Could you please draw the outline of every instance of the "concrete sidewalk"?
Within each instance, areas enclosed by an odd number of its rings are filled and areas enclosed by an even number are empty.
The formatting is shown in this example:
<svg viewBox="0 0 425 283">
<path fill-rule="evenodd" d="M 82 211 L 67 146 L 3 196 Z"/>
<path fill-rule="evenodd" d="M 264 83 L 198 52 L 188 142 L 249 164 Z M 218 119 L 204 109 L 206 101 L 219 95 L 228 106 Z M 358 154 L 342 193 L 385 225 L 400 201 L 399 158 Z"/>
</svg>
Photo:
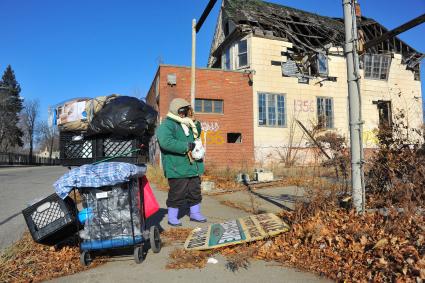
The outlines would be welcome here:
<svg viewBox="0 0 425 283">
<path fill-rule="evenodd" d="M 216 257 L 219 262 L 216 264 L 207 264 L 206 268 L 202 269 L 198 269 L 166 270 L 165 266 L 168 260 L 168 254 L 176 247 L 182 247 L 182 243 L 164 247 L 159 254 L 153 254 L 150 250 L 144 262 L 140 264 L 135 264 L 132 257 L 111 258 L 109 262 L 96 268 L 80 273 L 65 277 L 52 280 L 52 282 L 134 282 L 138 281 L 147 282 L 185 282 L 260 282 L 333 282 L 309 273 L 299 271 L 294 269 L 282 267 L 272 262 L 268 263 L 261 261 L 252 260 L 251 264 L 247 269 L 243 269 L 233 273 L 225 268 L 226 260 L 220 256 Z M 220 204 L 220 200 L 231 197 L 233 195 L 225 195 L 218 198 L 214 197 L 204 196 L 203 203 L 203 213 L 208 217 L 209 223 L 222 221 L 237 218 L 248 214 L 246 212 Z M 168 229 L 166 210 L 162 209 L 149 223 L 158 225 L 163 229 Z M 162 191 L 154 190 L 159 203 L 164 207 L 167 193 Z M 187 216 L 181 219 L 184 227 L 198 227 L 208 225 L 190 222 Z M 232 197 L 237 199 L 238 195 Z"/>
</svg>

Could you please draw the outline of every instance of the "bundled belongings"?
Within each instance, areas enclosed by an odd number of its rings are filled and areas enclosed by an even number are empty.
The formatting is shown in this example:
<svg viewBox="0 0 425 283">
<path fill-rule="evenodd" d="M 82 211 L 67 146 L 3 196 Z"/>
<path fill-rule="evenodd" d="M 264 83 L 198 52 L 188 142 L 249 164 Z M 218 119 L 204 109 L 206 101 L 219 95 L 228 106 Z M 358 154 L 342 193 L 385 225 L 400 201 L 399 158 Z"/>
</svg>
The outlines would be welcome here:
<svg viewBox="0 0 425 283">
<path fill-rule="evenodd" d="M 120 162 L 106 162 L 97 164 L 86 165 L 73 169 L 61 177 L 54 185 L 56 192 L 61 198 L 65 198 L 73 190 L 77 188 L 81 196 L 83 208 L 78 214 L 78 220 L 77 224 L 85 226 L 78 234 L 82 240 L 80 244 L 81 254 L 80 260 L 83 265 L 88 265 L 91 260 L 91 254 L 96 251 L 105 249 L 134 247 L 134 258 L 137 263 L 142 262 L 146 253 L 144 245 L 148 240 L 153 252 L 160 252 L 161 244 L 158 227 L 153 226 L 146 232 L 146 218 L 157 212 L 159 208 L 145 175 L 146 167 Z"/>
<path fill-rule="evenodd" d="M 86 131 L 90 122 L 95 114 L 103 108 L 105 104 L 114 99 L 119 95 L 113 94 L 108 96 L 102 96 L 91 99 L 89 98 L 79 98 L 68 101 L 59 106 L 56 107 L 54 115 L 57 119 L 53 118 L 58 126 L 60 131 Z"/>
<path fill-rule="evenodd" d="M 88 132 L 89 135 L 97 135 L 112 134 L 116 136 L 127 137 L 134 137 L 151 136 L 153 135 L 157 117 L 157 112 L 153 108 L 142 101 L 134 97 L 124 96 L 120 96 L 109 102 L 100 111 L 95 114 L 89 125 Z"/>
<path fill-rule="evenodd" d="M 138 166 L 131 164 L 120 162 L 103 162 L 95 165 L 89 164 L 78 167 L 71 170 L 54 183 L 54 187 L 58 196 L 64 199 L 75 188 L 84 188 L 88 187 L 93 188 L 99 188 L 105 186 L 111 186 L 122 183 L 129 182 L 132 178 L 141 177 L 146 173 L 146 166 Z"/>
<path fill-rule="evenodd" d="M 84 224 L 84 229 L 79 232 L 80 237 L 83 241 L 81 245 L 83 250 L 93 250 L 127 245 L 133 242 L 133 233 L 135 238 L 135 243 L 140 243 L 142 240 L 140 212 L 137 206 L 138 193 L 137 179 L 132 179 L 131 181 L 119 185 L 102 187 L 97 189 L 93 188 L 81 188 L 79 191 L 82 197 L 85 217 L 80 217 L 80 221 Z"/>
</svg>

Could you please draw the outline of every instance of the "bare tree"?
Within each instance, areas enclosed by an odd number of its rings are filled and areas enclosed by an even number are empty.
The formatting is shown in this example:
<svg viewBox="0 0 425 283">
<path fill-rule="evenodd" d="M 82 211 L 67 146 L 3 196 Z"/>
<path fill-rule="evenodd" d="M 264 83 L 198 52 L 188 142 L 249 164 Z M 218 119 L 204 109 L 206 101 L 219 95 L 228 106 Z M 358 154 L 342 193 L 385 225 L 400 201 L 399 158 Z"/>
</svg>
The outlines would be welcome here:
<svg viewBox="0 0 425 283">
<path fill-rule="evenodd" d="M 22 129 L 24 133 L 25 140 L 29 143 L 29 163 L 32 164 L 32 159 L 36 129 L 36 125 L 39 114 L 39 101 L 36 99 L 32 100 L 25 100 L 23 109 L 21 113 L 21 119 Z"/>
<path fill-rule="evenodd" d="M 42 121 L 39 125 L 38 127 L 40 134 L 40 146 L 43 148 L 47 148 L 49 152 L 49 157 L 51 160 L 53 151 L 55 151 L 59 150 L 59 136 L 58 132 L 57 127 L 53 126 L 49 126 L 49 125 L 46 121 Z"/>
</svg>

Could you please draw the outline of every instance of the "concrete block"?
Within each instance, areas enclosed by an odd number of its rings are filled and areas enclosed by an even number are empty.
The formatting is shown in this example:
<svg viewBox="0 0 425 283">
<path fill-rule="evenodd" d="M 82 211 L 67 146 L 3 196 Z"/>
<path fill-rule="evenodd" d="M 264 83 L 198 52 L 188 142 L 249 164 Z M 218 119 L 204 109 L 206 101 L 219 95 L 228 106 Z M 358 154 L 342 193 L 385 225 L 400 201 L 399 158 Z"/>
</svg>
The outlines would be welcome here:
<svg viewBox="0 0 425 283">
<path fill-rule="evenodd" d="M 203 181 L 201 184 L 201 190 L 204 192 L 209 192 L 215 189 L 215 183 L 211 181 Z"/>
<path fill-rule="evenodd" d="M 272 181 L 274 180 L 273 173 L 274 172 L 270 172 L 264 171 L 261 169 L 260 170 L 255 172 L 255 180 L 259 182 L 263 182 Z"/>
</svg>

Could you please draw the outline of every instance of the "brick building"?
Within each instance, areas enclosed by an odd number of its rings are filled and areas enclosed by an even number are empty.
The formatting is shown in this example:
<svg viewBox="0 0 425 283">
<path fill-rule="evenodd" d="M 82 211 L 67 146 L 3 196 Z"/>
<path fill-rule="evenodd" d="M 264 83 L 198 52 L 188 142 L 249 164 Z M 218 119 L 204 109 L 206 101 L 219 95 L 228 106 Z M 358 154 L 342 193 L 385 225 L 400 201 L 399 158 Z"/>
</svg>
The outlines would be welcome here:
<svg viewBox="0 0 425 283">
<path fill-rule="evenodd" d="M 261 164 L 273 161 L 288 163 L 293 161 L 300 164 L 312 162 L 311 142 L 295 121 L 301 121 L 308 129 L 321 128 L 323 132 L 335 132 L 349 139 L 348 96 L 346 62 L 343 49 L 345 39 L 343 19 L 326 17 L 288 7 L 257 0 L 223 0 L 221 6 L 208 62 L 209 69 L 196 69 L 196 112 L 205 129 L 203 139 L 207 149 L 207 163 L 213 160 L 225 165 L 254 162 Z M 395 36 L 363 51 L 364 44 L 386 33 L 387 29 L 374 20 L 358 15 L 359 31 L 360 70 L 359 70 L 363 120 L 363 147 L 372 149 L 377 146 L 377 127 L 392 124 L 397 112 L 403 111 L 410 128 L 420 128 L 423 122 L 422 98 L 420 76 L 420 60 L 425 56 Z M 158 70 L 148 96 L 148 103 L 159 107 L 160 116 L 164 118 L 170 99 L 177 97 L 190 98 L 190 68 L 162 65 Z M 417 138 L 413 132 L 409 137 L 413 139 Z"/>
<path fill-rule="evenodd" d="M 196 73 L 196 94 L 195 105 L 196 117 L 202 123 L 203 132 L 201 136 L 206 152 L 205 161 L 210 168 L 214 166 L 246 166 L 253 163 L 254 159 L 252 96 L 252 89 L 249 73 L 241 71 L 226 71 L 217 69 L 197 68 Z M 189 67 L 160 65 L 154 79 L 151 87 L 146 98 L 147 103 L 155 108 L 159 113 L 159 119 L 162 120 L 167 114 L 170 101 L 175 98 L 183 98 L 190 102 L 190 79 L 191 71 Z M 151 144 L 151 156 L 159 163 L 157 145 L 154 140 Z"/>
</svg>

